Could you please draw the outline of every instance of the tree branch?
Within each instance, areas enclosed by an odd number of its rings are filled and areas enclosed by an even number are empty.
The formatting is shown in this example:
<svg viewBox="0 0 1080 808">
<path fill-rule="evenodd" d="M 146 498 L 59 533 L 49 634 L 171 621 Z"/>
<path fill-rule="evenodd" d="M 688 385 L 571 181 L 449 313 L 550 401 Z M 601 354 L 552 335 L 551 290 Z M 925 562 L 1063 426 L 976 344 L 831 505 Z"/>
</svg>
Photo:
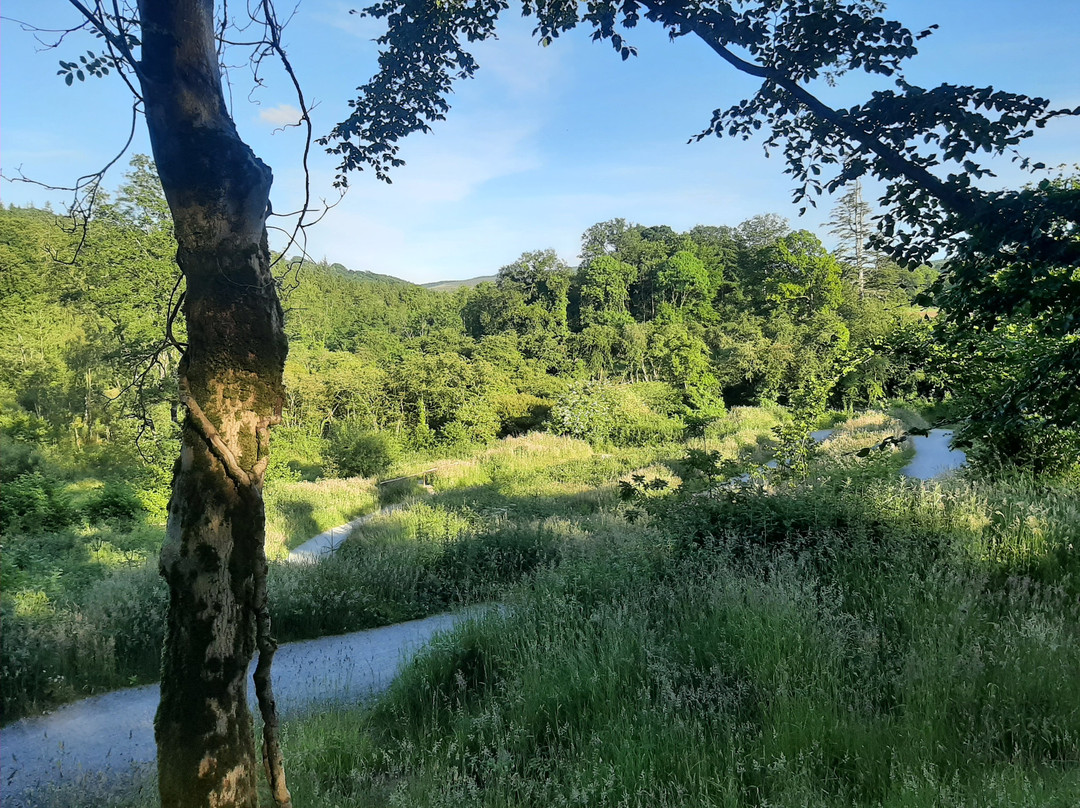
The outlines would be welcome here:
<svg viewBox="0 0 1080 808">
<path fill-rule="evenodd" d="M 643 5 L 653 10 L 659 19 L 672 26 L 676 24 L 684 31 L 693 32 L 718 55 L 738 70 L 781 88 L 791 95 L 807 110 L 868 150 L 876 154 L 894 177 L 906 179 L 929 192 L 954 213 L 970 221 L 978 219 L 984 207 L 971 198 L 949 187 L 946 183 L 923 168 L 906 159 L 875 136 L 845 118 L 843 114 L 825 104 L 790 77 L 777 70 L 742 59 L 727 47 L 724 40 L 714 29 L 716 21 L 704 22 L 691 16 L 682 5 L 673 7 L 663 0 L 643 0 Z M 714 17 L 715 13 L 701 10 L 702 17 Z"/>
<path fill-rule="evenodd" d="M 138 78 L 142 81 L 144 77 L 142 74 L 140 64 L 133 56 L 122 33 L 118 36 L 113 30 L 106 25 L 103 16 L 94 13 L 79 0 L 69 0 L 70 4 L 76 8 L 84 17 L 102 36 L 110 45 L 120 52 Z M 114 1 L 114 7 L 118 27 L 122 18 Z"/>
<path fill-rule="evenodd" d="M 221 462 L 230 478 L 239 486 L 246 489 L 252 487 L 252 478 L 239 464 L 235 456 L 222 439 L 220 435 L 191 394 L 186 377 L 181 373 L 179 379 L 179 399 L 188 411 L 193 426 L 203 439 L 211 453 Z"/>
</svg>

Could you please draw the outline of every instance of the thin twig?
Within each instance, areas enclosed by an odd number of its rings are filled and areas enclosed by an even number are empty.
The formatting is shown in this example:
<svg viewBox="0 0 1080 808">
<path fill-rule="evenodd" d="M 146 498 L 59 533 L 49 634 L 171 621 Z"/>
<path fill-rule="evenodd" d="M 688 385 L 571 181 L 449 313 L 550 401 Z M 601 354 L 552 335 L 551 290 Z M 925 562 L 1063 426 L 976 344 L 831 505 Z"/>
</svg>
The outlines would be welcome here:
<svg viewBox="0 0 1080 808">
<path fill-rule="evenodd" d="M 144 80 L 138 61 L 133 56 L 127 44 L 126 39 L 122 30 L 119 36 L 105 24 L 103 12 L 99 17 L 92 12 L 78 0 L 69 0 L 70 4 L 78 10 L 94 28 L 98 30 L 104 39 L 122 53 L 132 70 L 140 80 Z M 120 25 L 120 17 L 117 9 L 117 25 Z M 100 2 L 97 7 L 100 9 Z"/>
</svg>

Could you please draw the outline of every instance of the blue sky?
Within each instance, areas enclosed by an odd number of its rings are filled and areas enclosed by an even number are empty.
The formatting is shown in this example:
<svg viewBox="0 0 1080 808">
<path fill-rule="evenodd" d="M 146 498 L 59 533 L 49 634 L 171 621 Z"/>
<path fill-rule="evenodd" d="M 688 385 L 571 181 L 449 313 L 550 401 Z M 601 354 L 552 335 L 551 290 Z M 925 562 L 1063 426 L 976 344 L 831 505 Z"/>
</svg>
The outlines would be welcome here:
<svg viewBox="0 0 1080 808">
<path fill-rule="evenodd" d="M 354 176 L 348 196 L 308 235 L 310 255 L 419 282 L 491 274 L 527 250 L 555 248 L 567 262 L 576 263 L 581 233 L 592 224 L 615 217 L 685 229 L 697 224 L 735 224 L 755 214 L 773 212 L 789 217 L 796 226 L 819 231 L 832 203 L 827 198 L 800 220 L 780 158 L 766 159 L 759 143 L 712 139 L 688 145 L 686 141 L 707 125 L 712 110 L 744 99 L 756 86 L 689 37 L 671 44 L 657 26 L 645 22 L 627 36 L 640 55 L 623 63 L 608 45 L 591 43 L 582 30 L 541 49 L 530 37 L 531 23 L 507 12 L 500 39 L 475 48 L 481 71 L 475 80 L 458 84 L 447 121 L 405 142 L 401 155 L 407 162 L 388 187 L 367 173 Z M 22 172 L 42 181 L 61 185 L 105 163 L 126 138 L 130 105 L 124 86 L 107 78 L 68 88 L 56 73 L 58 63 L 97 45 L 91 37 L 69 40 L 57 50 L 44 50 L 13 19 L 55 28 L 77 18 L 65 2 L 3 0 L 0 34 L 0 159 L 5 179 Z M 1075 0 L 906 0 L 889 3 L 889 13 L 917 30 L 933 22 L 942 26 L 907 68 L 910 80 L 930 86 L 942 82 L 982 85 L 1047 97 L 1059 106 L 1080 106 L 1080 7 Z M 333 0 L 303 0 L 284 40 L 310 101 L 317 133 L 322 133 L 347 114 L 346 100 L 375 71 L 377 24 L 347 13 L 357 5 Z M 252 93 L 250 70 L 232 69 L 233 113 L 242 135 L 275 171 L 274 210 L 294 210 L 301 200 L 300 141 L 296 130 L 279 130 L 296 105 L 281 74 L 268 72 L 266 86 Z M 1080 120 L 1058 122 L 1029 141 L 1024 152 L 1052 164 L 1080 162 Z M 64 197 L 6 179 L 0 186 L 3 203 L 62 203 Z M 833 103 L 856 103 L 877 85 L 862 76 L 848 76 L 836 87 L 819 89 Z M 332 196 L 333 159 L 316 154 L 313 179 L 316 195 Z M 1014 185 L 1027 180 L 1010 163 L 1001 164 L 999 184 Z M 132 151 L 150 152 L 141 122 Z"/>
</svg>

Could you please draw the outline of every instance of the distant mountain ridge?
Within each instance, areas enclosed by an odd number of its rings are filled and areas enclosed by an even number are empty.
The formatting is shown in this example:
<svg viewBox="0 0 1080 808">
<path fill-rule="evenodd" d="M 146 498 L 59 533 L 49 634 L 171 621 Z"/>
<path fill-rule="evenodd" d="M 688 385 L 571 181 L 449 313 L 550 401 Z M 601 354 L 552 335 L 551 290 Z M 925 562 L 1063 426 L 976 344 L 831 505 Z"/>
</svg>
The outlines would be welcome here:
<svg viewBox="0 0 1080 808">
<path fill-rule="evenodd" d="M 300 263 L 307 267 L 322 266 L 328 270 L 353 280 L 385 284 L 415 286 L 435 291 L 452 291 L 463 287 L 471 288 L 485 282 L 495 282 L 498 278 L 497 274 L 481 276 L 465 279 L 451 279 L 419 284 L 393 276 L 364 270 L 352 270 L 339 262 L 329 263 L 325 261 L 320 262 L 302 261 L 299 257 L 290 259 L 289 264 Z"/>
<path fill-rule="evenodd" d="M 322 264 L 330 270 L 338 273 L 350 279 L 378 283 L 400 285 L 415 285 L 408 281 L 392 276 L 364 270 L 353 270 L 340 263 Z M 304 262 L 306 266 L 313 266 L 312 262 Z M 299 260 L 294 258 L 290 262 Z"/>
<path fill-rule="evenodd" d="M 460 288 L 467 287 L 471 288 L 485 282 L 496 282 L 498 275 L 486 275 L 467 279 L 455 280 L 445 280 L 421 284 L 422 287 L 436 291 L 452 291 Z"/>
</svg>

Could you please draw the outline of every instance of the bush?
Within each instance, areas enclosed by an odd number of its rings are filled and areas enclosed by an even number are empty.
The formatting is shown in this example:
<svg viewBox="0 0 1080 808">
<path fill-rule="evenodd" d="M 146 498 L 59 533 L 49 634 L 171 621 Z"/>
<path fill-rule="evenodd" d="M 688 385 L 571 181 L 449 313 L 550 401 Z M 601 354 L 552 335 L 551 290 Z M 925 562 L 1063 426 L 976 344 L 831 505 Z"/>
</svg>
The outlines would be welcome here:
<svg viewBox="0 0 1080 808">
<path fill-rule="evenodd" d="M 10 438 L 4 434 L 0 434 L 0 457 L 2 461 L 0 465 L 0 482 L 7 483 L 24 474 L 42 471 L 43 459 L 38 449 L 34 445 Z"/>
<path fill-rule="evenodd" d="M 137 494 L 126 484 L 121 482 L 108 482 L 94 498 L 83 507 L 84 512 L 91 522 L 98 523 L 109 520 L 132 521 L 141 513 L 146 512 Z"/>
<path fill-rule="evenodd" d="M 670 416 L 671 400 L 665 400 L 662 388 L 668 386 L 655 383 L 645 385 L 630 385 L 610 388 L 606 397 L 613 414 L 613 421 L 610 437 L 611 442 L 619 446 L 638 446 L 679 441 L 686 426 L 680 418 Z M 649 402 L 650 398 L 660 406 L 665 408 L 668 412 L 658 412 Z"/>
<path fill-rule="evenodd" d="M 442 424 L 437 430 L 442 444 L 453 447 L 465 447 L 473 445 L 486 445 L 494 440 L 500 428 L 500 422 L 495 410 L 487 400 L 478 398 L 465 401 L 457 410 L 453 419 Z"/>
<path fill-rule="evenodd" d="M 494 408 L 500 422 L 499 433 L 500 437 L 520 435 L 539 428 L 548 417 L 552 408 L 552 401 L 523 393 L 498 395 L 493 398 Z"/>
<path fill-rule="evenodd" d="M 557 401 L 552 409 L 549 421 L 552 431 L 587 441 L 595 446 L 610 443 L 622 446 L 644 445 L 680 439 L 684 426 L 681 420 L 665 416 L 652 409 L 637 392 L 637 385 L 606 386 L 594 383 L 573 384 Z M 646 394 L 662 401 L 654 387 L 646 389 Z"/>
<path fill-rule="evenodd" d="M 323 438 L 319 427 L 281 425 L 272 430 L 270 462 L 267 471 L 267 480 L 300 480 L 313 481 L 324 475 L 325 456 L 327 441 Z"/>
<path fill-rule="evenodd" d="M 388 433 L 374 431 L 351 422 L 341 422 L 333 427 L 330 434 L 328 452 L 340 476 L 347 477 L 357 476 L 364 477 L 372 477 L 385 473 L 400 455 L 400 448 L 392 435 Z"/>
<path fill-rule="evenodd" d="M 1001 425 L 988 418 L 981 420 L 970 419 L 961 423 L 957 433 L 958 444 L 965 448 L 969 460 L 976 465 L 990 469 L 1030 469 L 1037 474 L 1066 475 L 1080 470 L 1080 429 L 1063 429 L 1052 424 L 1040 415 L 1031 414 L 1021 419 Z"/>
<path fill-rule="evenodd" d="M 54 481 L 38 471 L 23 474 L 4 484 L 0 499 L 0 531 L 6 532 L 22 528 L 54 530 L 69 524 L 74 518 L 75 514 L 68 501 L 62 494 Z"/>
<path fill-rule="evenodd" d="M 668 383 L 656 381 L 658 382 L 637 382 L 629 385 L 629 389 L 649 408 L 656 413 L 666 417 L 677 417 L 684 413 L 686 409 L 682 394 Z"/>
</svg>

